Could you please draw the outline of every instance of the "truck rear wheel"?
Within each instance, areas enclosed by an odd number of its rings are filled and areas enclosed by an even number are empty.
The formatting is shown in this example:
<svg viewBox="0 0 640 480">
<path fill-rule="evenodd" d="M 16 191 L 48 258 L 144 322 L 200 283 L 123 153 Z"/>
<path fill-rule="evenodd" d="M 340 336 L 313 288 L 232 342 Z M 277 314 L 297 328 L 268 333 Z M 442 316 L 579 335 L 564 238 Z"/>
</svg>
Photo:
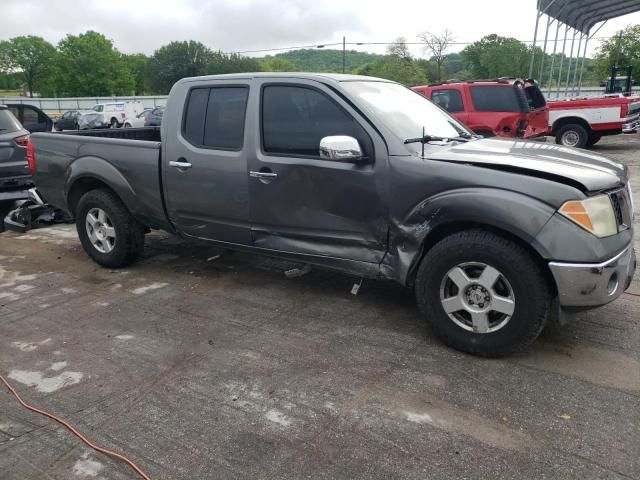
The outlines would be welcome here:
<svg viewBox="0 0 640 480">
<path fill-rule="evenodd" d="M 431 248 L 422 261 L 417 273 L 415 288 L 417 303 L 432 331 L 446 344 L 459 350 L 486 357 L 497 357 L 523 350 L 536 339 L 546 324 L 552 298 L 545 277 L 532 257 L 523 247 L 512 241 L 489 231 L 481 230 L 468 230 L 446 237 Z"/>
<path fill-rule="evenodd" d="M 133 262 L 141 255 L 144 248 L 144 227 L 129 212 L 123 203 L 114 194 L 107 190 L 97 189 L 85 193 L 80 199 L 76 212 L 76 226 L 81 243 L 85 251 L 96 263 L 109 268 L 117 268 L 126 266 Z"/>
<path fill-rule="evenodd" d="M 586 129 L 582 125 L 576 124 L 567 124 L 559 128 L 556 134 L 556 143 L 566 146 L 578 148 L 583 148 L 586 146 L 589 139 L 589 135 Z"/>
</svg>

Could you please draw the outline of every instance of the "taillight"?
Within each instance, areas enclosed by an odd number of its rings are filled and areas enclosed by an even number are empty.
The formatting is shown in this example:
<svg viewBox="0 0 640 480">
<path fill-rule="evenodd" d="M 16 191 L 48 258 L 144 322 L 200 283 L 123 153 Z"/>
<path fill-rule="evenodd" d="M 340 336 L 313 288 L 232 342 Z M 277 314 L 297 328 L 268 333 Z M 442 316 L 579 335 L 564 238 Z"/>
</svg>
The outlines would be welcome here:
<svg viewBox="0 0 640 480">
<path fill-rule="evenodd" d="M 624 118 L 628 116 L 628 110 L 629 112 L 628 104 L 622 104 L 621 107 L 621 118 Z"/>
<path fill-rule="evenodd" d="M 121 118 L 124 119 L 125 119 L 125 113 L 123 112 L 121 112 Z"/>
<path fill-rule="evenodd" d="M 15 138 L 15 141 L 18 146 L 25 148 L 27 148 L 29 143 L 30 137 L 30 135 L 26 135 L 19 137 Z"/>
<path fill-rule="evenodd" d="M 33 143 L 29 141 L 27 145 L 27 152 L 26 156 L 28 167 L 29 174 L 33 176 L 36 172 L 36 166 L 35 147 Z"/>
</svg>

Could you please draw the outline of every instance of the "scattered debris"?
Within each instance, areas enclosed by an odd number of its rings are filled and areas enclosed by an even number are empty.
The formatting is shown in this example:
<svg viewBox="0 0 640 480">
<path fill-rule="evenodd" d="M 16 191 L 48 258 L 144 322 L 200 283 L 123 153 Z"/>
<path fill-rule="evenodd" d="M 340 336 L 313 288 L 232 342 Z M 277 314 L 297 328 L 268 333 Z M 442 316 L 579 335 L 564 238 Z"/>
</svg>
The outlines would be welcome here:
<svg viewBox="0 0 640 480">
<path fill-rule="evenodd" d="M 155 290 L 163 288 L 169 285 L 168 283 L 162 282 L 155 282 L 148 285 L 131 290 L 134 295 L 141 295 L 153 290 Z"/>
<path fill-rule="evenodd" d="M 351 295 L 357 296 L 361 287 L 363 282 L 363 278 L 361 278 L 359 282 L 353 284 L 351 291 L 350 290 Z"/>
<path fill-rule="evenodd" d="M 221 255 L 214 255 L 214 256 L 207 258 L 207 262 L 213 261 L 218 259 L 221 258 Z"/>
<path fill-rule="evenodd" d="M 570 420 L 571 418 L 571 416 L 565 413 L 563 413 L 559 415 L 559 419 L 560 418 L 564 420 Z"/>
<path fill-rule="evenodd" d="M 284 273 L 286 277 L 290 279 L 300 277 L 305 275 L 311 272 L 313 268 L 309 265 L 307 264 L 300 268 L 293 268 L 285 271 Z"/>
</svg>

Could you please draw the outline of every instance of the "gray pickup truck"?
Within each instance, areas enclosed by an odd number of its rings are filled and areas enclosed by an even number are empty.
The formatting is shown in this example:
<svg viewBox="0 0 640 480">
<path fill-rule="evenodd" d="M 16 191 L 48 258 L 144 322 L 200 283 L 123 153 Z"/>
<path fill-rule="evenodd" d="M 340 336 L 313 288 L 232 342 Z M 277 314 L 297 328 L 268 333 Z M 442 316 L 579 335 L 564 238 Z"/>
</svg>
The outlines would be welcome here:
<svg viewBox="0 0 640 480">
<path fill-rule="evenodd" d="M 435 333 L 450 346 L 482 356 L 499 356 L 523 349 L 537 337 L 549 319 L 563 319 L 573 312 L 603 305 L 617 298 L 629 285 L 635 270 L 633 239 L 633 205 L 625 167 L 593 153 L 559 146 L 508 139 L 479 139 L 448 114 L 423 97 L 398 84 L 381 79 L 343 75 L 263 73 L 214 76 L 182 79 L 171 90 L 161 128 L 38 134 L 32 136 L 37 167 L 36 186 L 46 199 L 76 219 L 78 235 L 87 254 L 99 264 L 111 268 L 125 266 L 140 256 L 148 229 L 161 229 L 191 239 L 340 270 L 358 277 L 390 279 L 413 289 L 422 314 Z"/>
</svg>

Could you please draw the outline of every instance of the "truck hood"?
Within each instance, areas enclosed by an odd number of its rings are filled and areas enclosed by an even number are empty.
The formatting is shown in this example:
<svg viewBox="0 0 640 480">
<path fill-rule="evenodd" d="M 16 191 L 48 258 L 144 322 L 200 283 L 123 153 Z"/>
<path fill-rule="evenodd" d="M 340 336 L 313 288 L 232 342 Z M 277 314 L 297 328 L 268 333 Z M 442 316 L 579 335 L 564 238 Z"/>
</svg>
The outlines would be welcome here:
<svg viewBox="0 0 640 480">
<path fill-rule="evenodd" d="M 434 147 L 424 156 L 430 160 L 465 163 L 493 169 L 520 173 L 554 180 L 580 188 L 583 192 L 609 189 L 627 183 L 627 170 L 624 165 L 588 151 L 544 143 L 509 139 L 488 138 L 464 143 L 451 147 Z"/>
</svg>

